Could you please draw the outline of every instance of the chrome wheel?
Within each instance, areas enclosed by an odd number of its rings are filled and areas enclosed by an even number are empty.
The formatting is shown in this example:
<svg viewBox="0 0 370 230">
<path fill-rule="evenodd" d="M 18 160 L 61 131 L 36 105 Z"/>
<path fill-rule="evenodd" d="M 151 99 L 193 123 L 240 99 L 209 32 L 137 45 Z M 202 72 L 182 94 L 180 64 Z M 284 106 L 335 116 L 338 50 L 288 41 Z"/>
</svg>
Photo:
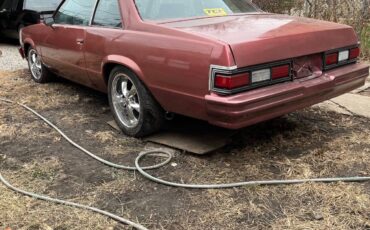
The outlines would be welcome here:
<svg viewBox="0 0 370 230">
<path fill-rule="evenodd" d="M 120 73 L 114 77 L 112 84 L 111 95 L 113 107 L 116 112 L 118 118 L 126 127 L 131 128 L 135 127 L 139 124 L 140 114 L 140 101 L 137 89 L 132 80 L 126 74 Z"/>
<path fill-rule="evenodd" d="M 32 75 L 34 78 L 38 80 L 41 79 L 42 75 L 42 65 L 41 60 L 39 56 L 35 50 L 33 49 L 31 49 L 28 56 L 29 67 Z"/>
</svg>

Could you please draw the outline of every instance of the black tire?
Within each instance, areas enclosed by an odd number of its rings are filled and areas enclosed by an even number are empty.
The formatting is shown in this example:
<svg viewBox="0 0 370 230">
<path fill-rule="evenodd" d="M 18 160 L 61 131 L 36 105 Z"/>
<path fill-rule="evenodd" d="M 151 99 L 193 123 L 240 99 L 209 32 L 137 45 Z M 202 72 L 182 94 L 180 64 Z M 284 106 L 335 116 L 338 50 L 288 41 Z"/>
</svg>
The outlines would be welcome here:
<svg viewBox="0 0 370 230">
<path fill-rule="evenodd" d="M 136 75 L 131 71 L 121 66 L 119 66 L 114 68 L 111 72 L 109 77 L 108 88 L 108 95 L 110 107 L 113 114 L 115 120 L 123 133 L 129 136 L 136 137 L 143 137 L 154 133 L 160 130 L 163 125 L 165 120 L 164 111 L 145 86 Z M 138 102 L 140 109 L 137 109 L 140 111 L 137 120 L 137 124 L 131 127 L 125 124 L 122 120 L 119 109 L 117 109 L 117 103 L 113 106 L 113 98 L 114 90 L 117 90 L 117 83 L 115 83 L 119 77 L 124 77 L 131 81 L 132 85 L 136 88 L 136 92 Z M 129 100 L 125 102 L 129 104 Z"/>
<path fill-rule="evenodd" d="M 54 79 L 54 75 L 49 71 L 47 67 L 44 66 L 41 59 L 38 55 L 37 51 L 33 48 L 32 47 L 28 49 L 27 54 L 27 60 L 28 64 L 32 79 L 36 82 L 41 84 L 50 82 Z M 31 59 L 33 54 L 36 54 L 40 60 L 39 60 L 41 68 L 41 72 L 40 76 L 37 76 L 31 68 Z"/>
</svg>

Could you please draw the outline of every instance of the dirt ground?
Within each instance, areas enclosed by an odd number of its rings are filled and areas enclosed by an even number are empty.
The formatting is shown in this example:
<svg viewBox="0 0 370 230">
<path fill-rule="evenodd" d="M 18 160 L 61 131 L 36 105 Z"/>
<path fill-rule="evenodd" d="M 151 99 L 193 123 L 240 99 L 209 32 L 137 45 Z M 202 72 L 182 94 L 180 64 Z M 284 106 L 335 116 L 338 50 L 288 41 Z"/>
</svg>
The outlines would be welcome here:
<svg viewBox="0 0 370 230">
<path fill-rule="evenodd" d="M 167 187 L 146 180 L 136 173 L 109 168 L 88 157 L 70 145 L 54 131 L 29 113 L 18 107 L 0 104 L 0 170 L 8 180 L 23 189 L 97 207 L 138 222 L 151 229 L 192 229 L 196 230 L 245 229 L 370 229 L 370 182 L 360 183 L 309 184 L 282 186 L 259 186 L 220 190 L 190 190 Z M 197 156 L 176 152 L 174 161 L 177 165 L 169 165 L 151 173 L 157 176 L 177 182 L 206 183 L 233 182 L 237 181 L 345 176 L 370 176 L 370 120 L 361 117 L 349 116 L 309 108 L 283 117 L 244 129 L 234 136 L 230 145 L 206 156 Z M 106 96 L 78 85 L 62 80 L 43 85 L 36 84 L 31 80 L 27 71 L 0 72 L 0 96 L 28 104 L 55 123 L 71 137 L 86 148 L 111 161 L 127 164 L 132 163 L 137 154 L 144 149 L 146 144 L 139 140 L 126 137 L 113 130 L 105 123 L 112 119 Z M 57 230 L 88 229 L 130 229 L 105 217 L 82 210 L 52 204 L 19 195 L 0 185 L 0 229 L 53 229 Z M 147 159 L 148 164 L 155 159 Z"/>
</svg>

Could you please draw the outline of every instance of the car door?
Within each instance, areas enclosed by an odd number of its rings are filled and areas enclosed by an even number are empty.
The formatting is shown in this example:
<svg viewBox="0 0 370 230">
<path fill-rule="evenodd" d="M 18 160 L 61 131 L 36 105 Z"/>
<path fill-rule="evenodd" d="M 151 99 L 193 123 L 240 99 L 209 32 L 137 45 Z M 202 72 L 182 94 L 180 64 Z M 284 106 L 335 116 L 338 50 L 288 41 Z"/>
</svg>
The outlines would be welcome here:
<svg viewBox="0 0 370 230">
<path fill-rule="evenodd" d="M 106 91 L 106 88 L 101 88 L 106 85 L 102 76 L 101 69 L 102 63 L 105 57 L 110 54 L 114 54 L 118 52 L 118 47 L 113 46 L 115 40 L 119 40 L 120 37 L 124 36 L 124 31 L 122 28 L 122 21 L 119 4 L 118 0 L 99 0 L 95 12 L 95 14 L 90 27 L 86 29 L 85 54 L 88 74 L 95 88 L 102 91 Z"/>
<path fill-rule="evenodd" d="M 44 64 L 49 67 L 60 75 L 73 81 L 89 86 L 91 86 L 91 82 L 88 77 L 86 70 L 86 65 L 84 56 L 86 27 L 89 27 L 96 1 L 94 0 L 65 0 L 55 14 L 54 17 L 55 24 L 51 26 L 42 45 L 42 55 Z"/>
</svg>

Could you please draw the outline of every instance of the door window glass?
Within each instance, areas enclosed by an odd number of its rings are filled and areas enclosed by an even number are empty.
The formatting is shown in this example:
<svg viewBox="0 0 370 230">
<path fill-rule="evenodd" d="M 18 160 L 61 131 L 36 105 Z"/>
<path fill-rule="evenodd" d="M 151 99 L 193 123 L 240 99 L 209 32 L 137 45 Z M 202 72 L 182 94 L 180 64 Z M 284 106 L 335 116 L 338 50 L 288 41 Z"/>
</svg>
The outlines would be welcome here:
<svg viewBox="0 0 370 230">
<path fill-rule="evenodd" d="M 92 24 L 95 25 L 107 27 L 121 27 L 122 25 L 120 12 L 120 8 L 118 2 L 118 0 L 100 0 L 97 7 L 93 22 Z"/>
<path fill-rule="evenodd" d="M 95 6 L 95 1 L 87 0 L 89 1 L 83 0 L 66 0 L 55 15 L 54 21 L 58 24 L 79 25 L 89 25 L 89 22 L 91 18 L 93 10 Z"/>
<path fill-rule="evenodd" d="M 38 11 L 38 12 L 49 11 L 55 11 L 59 5 L 61 1 L 62 0 L 25 0 L 24 5 L 24 9 Z"/>
</svg>

